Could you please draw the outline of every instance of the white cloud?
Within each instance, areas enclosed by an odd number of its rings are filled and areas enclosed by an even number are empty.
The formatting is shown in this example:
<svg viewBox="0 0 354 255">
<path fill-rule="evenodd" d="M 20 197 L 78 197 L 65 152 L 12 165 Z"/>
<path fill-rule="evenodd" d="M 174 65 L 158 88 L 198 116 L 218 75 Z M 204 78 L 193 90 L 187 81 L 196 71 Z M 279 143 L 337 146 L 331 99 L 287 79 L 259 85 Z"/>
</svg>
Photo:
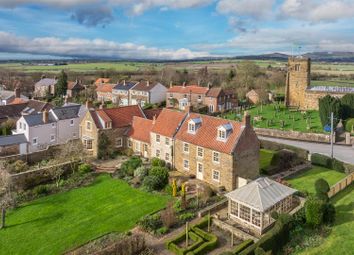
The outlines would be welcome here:
<svg viewBox="0 0 354 255">
<path fill-rule="evenodd" d="M 234 14 L 242 16 L 251 16 L 256 18 L 260 18 L 268 15 L 271 13 L 275 0 L 220 0 L 217 5 L 217 9 L 220 13 L 229 14 Z"/>
<path fill-rule="evenodd" d="M 350 18 L 354 18 L 354 1 L 350 0 L 285 0 L 281 7 L 282 12 L 284 17 L 290 17 L 302 20 L 305 20 L 313 22 L 332 22 L 343 19 Z"/>
<path fill-rule="evenodd" d="M 187 59 L 210 56 L 208 52 L 196 52 L 185 48 L 175 49 L 161 49 L 154 47 L 148 47 L 131 43 L 120 43 L 99 39 L 92 40 L 77 38 L 62 39 L 54 37 L 42 37 L 30 39 L 25 37 L 21 37 L 5 32 L 0 32 L 0 52 L 15 53 L 22 53 L 59 56 L 64 57 L 85 57 L 108 58 L 150 59 L 168 59 L 172 60 Z"/>
</svg>

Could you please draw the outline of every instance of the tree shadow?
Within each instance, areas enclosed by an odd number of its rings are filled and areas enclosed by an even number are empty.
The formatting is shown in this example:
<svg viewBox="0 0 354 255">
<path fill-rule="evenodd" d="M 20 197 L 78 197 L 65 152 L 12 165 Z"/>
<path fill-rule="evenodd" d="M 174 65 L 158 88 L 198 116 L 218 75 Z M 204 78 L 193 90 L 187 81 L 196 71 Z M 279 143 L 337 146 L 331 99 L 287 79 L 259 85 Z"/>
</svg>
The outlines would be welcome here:
<svg viewBox="0 0 354 255">
<path fill-rule="evenodd" d="M 27 221 L 14 224 L 6 225 L 6 229 L 10 228 L 27 224 L 32 224 L 36 222 L 41 222 L 41 224 L 45 224 L 46 223 L 54 220 L 55 219 L 61 218 L 63 215 L 63 213 L 55 213 L 54 215 L 43 217 L 41 217 Z"/>
</svg>

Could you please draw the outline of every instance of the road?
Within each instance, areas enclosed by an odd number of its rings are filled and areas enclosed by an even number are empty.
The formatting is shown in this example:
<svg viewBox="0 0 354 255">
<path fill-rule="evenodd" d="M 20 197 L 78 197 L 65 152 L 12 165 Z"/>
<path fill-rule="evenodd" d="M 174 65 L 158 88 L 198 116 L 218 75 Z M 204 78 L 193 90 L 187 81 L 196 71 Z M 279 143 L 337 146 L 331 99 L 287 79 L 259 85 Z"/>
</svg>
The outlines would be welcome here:
<svg viewBox="0 0 354 255">
<path fill-rule="evenodd" d="M 330 156 L 330 144 L 319 143 L 309 142 L 300 141 L 284 139 L 268 137 L 259 136 L 259 139 L 263 140 L 267 140 L 294 146 L 308 150 L 311 153 L 319 153 L 324 154 Z M 334 145 L 334 157 L 341 161 L 346 162 L 352 164 L 354 164 L 354 148 L 350 147 L 351 146 L 338 145 Z"/>
</svg>

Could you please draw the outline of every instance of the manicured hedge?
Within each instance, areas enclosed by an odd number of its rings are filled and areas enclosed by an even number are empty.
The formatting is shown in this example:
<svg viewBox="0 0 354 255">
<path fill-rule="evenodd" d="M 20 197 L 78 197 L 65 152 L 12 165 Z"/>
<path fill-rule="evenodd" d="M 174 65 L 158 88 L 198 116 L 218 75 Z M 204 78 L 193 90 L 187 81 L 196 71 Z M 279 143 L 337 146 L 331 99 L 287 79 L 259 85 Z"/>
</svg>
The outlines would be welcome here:
<svg viewBox="0 0 354 255">
<path fill-rule="evenodd" d="M 321 154 L 315 153 L 311 155 L 311 162 L 312 164 L 322 166 L 331 169 L 333 169 L 340 172 L 344 172 L 345 170 L 345 168 L 344 163 L 336 159 L 332 159 L 331 157 Z"/>
<path fill-rule="evenodd" d="M 237 255 L 242 251 L 244 250 L 251 245 L 255 243 L 254 242 L 252 239 L 250 239 L 243 241 L 243 242 L 236 246 L 236 247 L 233 251 L 232 253 L 236 255 Z"/>
<path fill-rule="evenodd" d="M 208 224 L 208 219 L 206 216 L 202 221 L 192 226 L 188 233 L 190 237 L 194 242 L 192 245 L 186 248 L 182 248 L 177 245 L 177 243 L 182 242 L 186 237 L 184 232 L 177 236 L 173 239 L 167 242 L 166 243 L 166 248 L 171 251 L 178 255 L 200 255 L 205 254 L 210 251 L 216 248 L 218 239 L 215 235 L 204 231 L 200 228 L 206 227 Z"/>
</svg>

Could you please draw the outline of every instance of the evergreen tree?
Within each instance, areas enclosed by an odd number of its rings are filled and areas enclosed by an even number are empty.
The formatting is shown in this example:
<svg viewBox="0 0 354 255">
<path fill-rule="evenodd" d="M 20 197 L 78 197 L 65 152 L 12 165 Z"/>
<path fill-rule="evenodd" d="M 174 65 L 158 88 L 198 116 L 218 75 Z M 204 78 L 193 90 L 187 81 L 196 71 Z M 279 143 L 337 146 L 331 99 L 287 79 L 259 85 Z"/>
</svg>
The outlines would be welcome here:
<svg viewBox="0 0 354 255">
<path fill-rule="evenodd" d="M 332 111 L 334 114 L 335 121 L 334 125 L 338 124 L 339 119 L 342 118 L 341 109 L 342 111 L 341 105 L 341 101 L 337 98 L 333 97 L 329 95 L 326 95 L 326 96 L 320 99 L 319 100 L 319 111 L 321 122 L 323 126 L 330 124 L 330 117 Z"/>
<path fill-rule="evenodd" d="M 343 119 L 354 118 L 354 94 L 347 94 L 341 98 L 342 112 L 342 117 Z"/>
<path fill-rule="evenodd" d="M 65 95 L 66 95 L 67 87 L 67 74 L 62 70 L 59 76 L 59 77 L 58 81 L 56 85 L 55 94 L 56 97 L 61 97 Z"/>
</svg>

